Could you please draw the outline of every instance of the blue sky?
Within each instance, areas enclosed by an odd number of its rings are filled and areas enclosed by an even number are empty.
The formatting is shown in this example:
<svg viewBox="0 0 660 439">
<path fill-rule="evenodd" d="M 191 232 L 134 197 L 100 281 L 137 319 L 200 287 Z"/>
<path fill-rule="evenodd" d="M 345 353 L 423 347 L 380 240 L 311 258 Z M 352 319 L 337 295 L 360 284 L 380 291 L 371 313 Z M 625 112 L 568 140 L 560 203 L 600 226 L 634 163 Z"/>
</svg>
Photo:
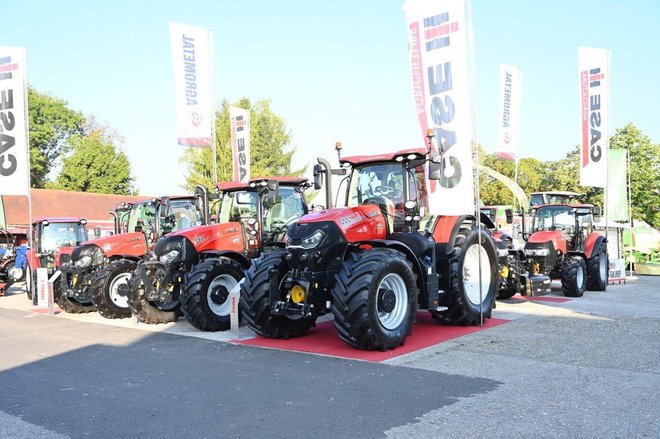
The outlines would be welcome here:
<svg viewBox="0 0 660 439">
<path fill-rule="evenodd" d="M 27 48 L 29 84 L 69 102 L 70 107 L 108 123 L 125 139 L 123 150 L 128 154 L 140 194 L 157 195 L 180 193 L 186 169 L 179 161 L 183 151 L 176 143 L 174 89 L 168 31 L 169 20 L 212 29 L 215 43 L 214 100 L 271 99 L 274 111 L 285 119 L 295 148 L 294 165 L 313 163 L 319 154 L 334 160 L 334 142 L 342 141 L 345 154 L 370 154 L 422 145 L 412 100 L 408 66 L 406 26 L 401 0 L 270 1 L 266 0 L 130 1 L 53 1 L 1 0 L 0 44 L 23 46 Z M 477 140 L 492 152 L 496 138 L 499 62 L 520 66 L 523 72 L 522 122 L 519 155 L 547 160 L 561 158 L 579 142 L 577 46 L 603 47 L 612 50 L 611 133 L 631 120 L 656 142 L 660 142 L 660 86 L 658 81 L 660 40 L 660 2 L 649 0 L 553 1 L 473 0 L 477 120 Z"/>
</svg>

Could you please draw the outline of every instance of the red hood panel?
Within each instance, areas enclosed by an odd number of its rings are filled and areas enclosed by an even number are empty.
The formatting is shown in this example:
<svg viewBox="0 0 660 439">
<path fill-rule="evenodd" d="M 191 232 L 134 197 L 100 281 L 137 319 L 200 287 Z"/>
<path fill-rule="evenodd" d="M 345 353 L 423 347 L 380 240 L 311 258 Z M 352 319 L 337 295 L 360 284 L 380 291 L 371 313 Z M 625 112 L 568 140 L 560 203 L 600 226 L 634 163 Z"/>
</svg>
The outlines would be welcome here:
<svg viewBox="0 0 660 439">
<path fill-rule="evenodd" d="M 186 237 L 191 241 L 198 252 L 214 250 L 231 250 L 239 252 L 244 252 L 244 243 L 243 232 L 241 224 L 237 222 L 231 222 L 229 223 L 206 225 L 178 231 L 167 236 L 181 235 Z"/>
<path fill-rule="evenodd" d="M 376 239 L 385 239 L 387 231 L 385 225 L 385 220 L 379 207 L 375 205 L 361 205 L 359 206 L 334 208 L 308 214 L 297 220 L 299 224 L 330 221 L 334 222 L 343 232 L 348 242 L 353 242 L 366 241 Z"/>
<path fill-rule="evenodd" d="M 543 243 L 551 241 L 555 249 L 562 251 L 565 255 L 566 251 L 566 242 L 561 231 L 556 230 L 554 231 L 540 231 L 533 233 L 530 237 L 528 241 L 530 243 Z"/>
<path fill-rule="evenodd" d="M 101 248 L 107 258 L 118 255 L 128 255 L 138 257 L 146 254 L 148 250 L 145 235 L 141 232 L 134 232 L 128 233 L 114 235 L 103 237 L 99 237 L 82 244 L 94 244 Z"/>
</svg>

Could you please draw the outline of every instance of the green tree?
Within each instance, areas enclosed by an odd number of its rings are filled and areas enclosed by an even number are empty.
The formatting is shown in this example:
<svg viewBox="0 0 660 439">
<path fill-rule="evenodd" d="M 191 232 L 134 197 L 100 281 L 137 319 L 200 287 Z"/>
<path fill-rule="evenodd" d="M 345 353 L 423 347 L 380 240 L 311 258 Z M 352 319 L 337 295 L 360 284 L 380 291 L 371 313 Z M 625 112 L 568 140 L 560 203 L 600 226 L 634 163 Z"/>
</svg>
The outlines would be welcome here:
<svg viewBox="0 0 660 439">
<path fill-rule="evenodd" d="M 220 109 L 216 113 L 216 137 L 218 177 L 218 181 L 230 181 L 232 177 L 232 153 L 230 135 L 229 107 L 233 106 L 250 110 L 250 136 L 251 152 L 250 175 L 254 177 L 263 176 L 300 176 L 306 169 L 291 170 L 291 160 L 296 148 L 286 150 L 291 140 L 291 134 L 287 129 L 283 118 L 276 115 L 270 108 L 270 100 L 263 99 L 252 104 L 249 99 L 244 98 L 233 105 L 226 101 L 222 101 Z M 210 188 L 214 186 L 213 177 L 212 149 L 188 148 L 180 161 L 188 166 L 188 173 L 184 188 L 188 190 L 194 190 L 195 185 L 200 184 Z"/>
<path fill-rule="evenodd" d="M 634 219 L 642 219 L 655 228 L 660 228 L 660 144 L 653 144 L 650 138 L 632 123 L 628 123 L 625 127 L 617 129 L 614 136 L 610 137 L 610 148 L 624 148 L 629 151 L 631 194 L 632 215 Z"/>
<path fill-rule="evenodd" d="M 109 193 L 125 195 L 135 193 L 132 186 L 134 180 L 131 176 L 130 164 L 126 154 L 121 151 L 119 147 L 121 140 L 118 136 L 110 133 L 108 128 L 95 126 L 91 128 L 89 134 L 85 135 L 75 134 L 69 140 L 72 146 L 72 153 L 63 159 L 62 169 L 55 182 L 47 184 L 48 188 L 99 193 Z"/>
<path fill-rule="evenodd" d="M 28 91 L 28 115 L 31 170 L 30 168 L 31 186 L 39 188 L 44 187 L 48 175 L 58 158 L 63 154 L 69 151 L 70 147 L 69 140 L 71 136 L 83 134 L 85 119 L 81 113 L 72 110 L 67 106 L 67 102 L 58 98 L 37 91 L 29 86 Z"/>
</svg>

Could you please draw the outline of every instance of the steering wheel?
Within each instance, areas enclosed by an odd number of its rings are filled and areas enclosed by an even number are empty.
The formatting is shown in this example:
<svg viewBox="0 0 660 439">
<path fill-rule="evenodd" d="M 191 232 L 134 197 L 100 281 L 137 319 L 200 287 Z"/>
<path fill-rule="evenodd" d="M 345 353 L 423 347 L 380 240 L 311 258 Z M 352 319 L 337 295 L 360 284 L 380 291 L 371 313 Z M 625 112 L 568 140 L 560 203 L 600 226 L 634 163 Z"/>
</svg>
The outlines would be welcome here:
<svg viewBox="0 0 660 439">
<path fill-rule="evenodd" d="M 562 231 L 566 230 L 566 227 L 563 225 L 556 225 L 552 227 L 551 226 L 551 230 L 558 230 Z"/>
<path fill-rule="evenodd" d="M 399 195 L 399 191 L 396 189 L 389 186 L 376 186 L 373 190 L 374 194 L 377 195 L 381 195 L 391 197 L 395 197 Z"/>
</svg>

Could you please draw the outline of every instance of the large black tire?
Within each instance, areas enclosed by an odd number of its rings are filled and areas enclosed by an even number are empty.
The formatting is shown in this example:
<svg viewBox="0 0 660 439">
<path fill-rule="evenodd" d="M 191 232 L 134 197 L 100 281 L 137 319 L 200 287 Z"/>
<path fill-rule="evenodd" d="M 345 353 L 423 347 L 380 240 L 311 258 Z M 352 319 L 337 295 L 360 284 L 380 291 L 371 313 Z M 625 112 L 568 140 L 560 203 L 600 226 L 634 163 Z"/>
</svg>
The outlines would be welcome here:
<svg viewBox="0 0 660 439">
<path fill-rule="evenodd" d="M 497 298 L 499 300 L 505 300 L 510 298 L 514 296 L 518 291 L 518 290 L 510 285 L 507 285 L 507 286 L 499 291 Z"/>
<path fill-rule="evenodd" d="M 179 302 L 173 305 L 171 309 L 163 309 L 159 307 L 147 300 L 143 283 L 136 272 L 133 272 L 129 285 L 130 287 L 128 294 L 128 304 L 132 313 L 139 321 L 150 324 L 168 323 L 176 321 L 181 316 L 180 306 Z"/>
<path fill-rule="evenodd" d="M 128 304 L 128 298 L 129 282 L 132 272 L 137 268 L 137 262 L 126 259 L 122 259 L 113 262 L 95 272 L 92 281 L 92 301 L 95 305 L 100 315 L 109 319 L 114 319 L 130 317 L 132 314 Z"/>
<path fill-rule="evenodd" d="M 429 310 L 435 320 L 443 324 L 468 326 L 467 325 L 480 325 L 482 311 L 484 319 L 490 318 L 497 294 L 498 282 L 498 268 L 495 245 L 491 238 L 483 229 L 479 240 L 479 232 L 473 224 L 467 222 L 462 224 L 457 234 L 453 250 L 441 263 L 449 264 L 449 302 L 448 309 L 443 311 Z M 482 275 L 481 298 L 479 291 L 479 283 L 471 280 L 479 276 L 479 261 L 481 257 Z M 470 257 L 466 265 L 466 256 Z"/>
<path fill-rule="evenodd" d="M 91 301 L 84 303 L 79 302 L 74 299 L 66 297 L 62 292 L 61 283 L 56 281 L 53 285 L 54 291 L 54 300 L 62 310 L 68 313 L 75 314 L 80 314 L 92 312 L 96 310 L 95 305 Z"/>
<path fill-rule="evenodd" d="M 340 338 L 348 344 L 360 349 L 385 351 L 404 344 L 406 337 L 411 334 L 416 314 L 418 290 L 412 265 L 401 252 L 390 249 L 373 249 L 369 251 L 351 254 L 335 277 L 336 283 L 331 292 L 332 300 L 331 310 L 334 316 L 334 324 Z"/>
<path fill-rule="evenodd" d="M 562 261 L 560 268 L 560 276 L 563 294 L 568 297 L 582 297 L 586 287 L 586 264 L 582 258 L 567 258 Z"/>
<path fill-rule="evenodd" d="M 606 243 L 602 243 L 599 252 L 592 256 L 586 263 L 586 289 L 592 291 L 605 291 L 608 283 L 609 261 L 606 247 Z"/>
<path fill-rule="evenodd" d="M 224 331 L 230 329 L 230 292 L 244 276 L 243 267 L 233 259 L 222 257 L 208 259 L 195 266 L 188 276 L 185 288 L 180 294 L 181 310 L 187 321 L 195 327 L 204 331 Z"/>
<path fill-rule="evenodd" d="M 279 250 L 274 250 L 253 261 L 251 266 L 245 273 L 245 279 L 241 286 L 241 296 L 240 303 L 243 310 L 243 318 L 250 329 L 262 336 L 269 338 L 280 338 L 287 339 L 305 335 L 315 324 L 315 318 L 307 318 L 291 319 L 285 316 L 272 316 L 269 301 L 269 293 L 270 287 L 269 270 L 275 268 L 279 270 L 281 277 L 287 273 L 287 265 L 283 257 L 286 252 Z"/>
</svg>

